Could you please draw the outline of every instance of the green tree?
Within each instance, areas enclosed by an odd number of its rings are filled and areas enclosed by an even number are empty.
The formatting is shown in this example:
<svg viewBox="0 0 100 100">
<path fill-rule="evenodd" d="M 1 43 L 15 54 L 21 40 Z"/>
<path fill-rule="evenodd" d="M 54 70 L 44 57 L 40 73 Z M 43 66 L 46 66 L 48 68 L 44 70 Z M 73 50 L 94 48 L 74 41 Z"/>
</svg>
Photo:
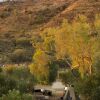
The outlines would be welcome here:
<svg viewBox="0 0 100 100">
<path fill-rule="evenodd" d="M 58 67 L 57 63 L 56 63 L 53 61 L 52 60 L 49 64 L 49 72 L 48 79 L 49 83 L 51 83 L 55 81 L 57 77 L 58 71 Z"/>
</svg>

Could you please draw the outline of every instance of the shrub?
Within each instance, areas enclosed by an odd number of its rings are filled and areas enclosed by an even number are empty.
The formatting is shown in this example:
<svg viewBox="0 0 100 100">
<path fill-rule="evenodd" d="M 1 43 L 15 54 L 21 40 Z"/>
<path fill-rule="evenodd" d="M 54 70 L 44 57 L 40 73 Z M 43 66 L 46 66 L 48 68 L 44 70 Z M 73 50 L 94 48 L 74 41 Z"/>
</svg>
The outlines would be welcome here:
<svg viewBox="0 0 100 100">
<path fill-rule="evenodd" d="M 21 93 L 25 93 L 28 92 L 28 88 L 29 86 L 27 85 L 30 85 L 26 82 L 22 80 L 23 81 L 20 80 L 17 84 L 17 88 Z"/>
<path fill-rule="evenodd" d="M 35 97 L 34 97 L 30 94 L 23 94 L 22 99 L 25 100 L 36 100 Z"/>
<path fill-rule="evenodd" d="M 22 94 L 17 90 L 16 91 L 15 89 L 11 91 L 10 89 L 9 92 L 7 95 L 3 95 L 0 99 L 1 100 L 36 100 L 32 98 L 34 97 L 30 94 Z"/>
<path fill-rule="evenodd" d="M 19 91 L 15 90 L 11 90 L 13 91 L 9 90 L 9 93 L 7 95 L 3 95 L 0 99 L 1 100 L 21 100 L 21 96 Z"/>
<path fill-rule="evenodd" d="M 100 75 L 99 68 L 100 70 L 99 65 L 100 65 L 99 62 L 100 60 L 98 59 L 99 55 L 98 57 L 97 55 L 96 60 L 94 63 L 94 73 L 91 73 L 93 74 L 89 77 L 86 77 L 76 82 L 76 86 L 75 86 L 77 91 L 81 94 L 86 98 L 88 98 L 88 100 L 100 100 Z"/>
<path fill-rule="evenodd" d="M 49 83 L 51 83 L 55 81 L 57 76 L 58 67 L 57 66 L 54 62 L 51 62 L 49 65 L 49 72 L 48 79 Z"/>
<path fill-rule="evenodd" d="M 10 13 L 5 11 L 6 12 L 4 12 L 0 14 L 0 18 L 4 19 L 5 18 L 9 17 L 10 15 Z"/>
<path fill-rule="evenodd" d="M 29 81 L 30 82 L 34 82 L 34 76 L 32 75 L 26 65 L 26 67 L 20 67 L 22 66 L 18 67 L 13 71 L 12 75 L 15 79 L 20 80 Z"/>
<path fill-rule="evenodd" d="M 2 69 L 0 65 L 0 74 L 2 71 Z"/>
<path fill-rule="evenodd" d="M 84 96 L 86 98 L 88 98 L 88 100 L 98 100 L 100 99 L 100 86 L 99 87 L 100 79 L 100 75 L 95 75 L 97 76 L 94 75 L 90 77 L 88 77 L 84 79 L 79 82 L 77 82 L 76 87 L 78 88 L 76 88 L 78 92 Z M 99 98 L 99 99 L 98 99 L 98 98 Z"/>
<path fill-rule="evenodd" d="M 11 90 L 16 89 L 20 91 L 20 93 L 25 93 L 32 92 L 32 90 L 34 86 L 35 83 L 34 76 L 30 74 L 29 69 L 26 67 L 14 67 L 13 72 L 11 69 L 10 73 L 11 72 L 9 75 L 8 71 L 8 67 L 7 70 L 2 72 L 1 74 L 0 72 L 0 96 L 2 96 L 2 94 L 7 94 L 9 90 Z M 5 69 L 7 68 L 5 67 L 4 67 Z"/>
<path fill-rule="evenodd" d="M 23 67 L 19 66 L 21 67 L 17 67 L 13 72 L 11 76 L 12 77 L 16 80 L 17 88 L 21 93 L 30 92 L 31 92 L 32 89 L 35 83 L 34 76 L 30 73 L 28 68 L 27 67 Z"/>
<path fill-rule="evenodd" d="M 12 62 L 17 63 L 21 63 L 31 61 L 32 57 L 31 59 L 31 55 L 27 50 L 23 49 L 16 49 L 12 54 L 10 58 Z"/>
<path fill-rule="evenodd" d="M 8 93 L 8 91 L 13 89 L 16 88 L 16 81 L 13 79 L 8 77 L 8 76 L 0 74 L 0 95 L 1 97 L 3 93 L 4 94 Z"/>
<path fill-rule="evenodd" d="M 30 41 L 31 40 L 25 37 L 23 37 L 16 40 L 16 45 L 22 47 L 27 47 L 31 46 L 32 48 L 32 45 Z"/>
<path fill-rule="evenodd" d="M 6 63 L 5 64 L 10 62 L 9 58 L 5 55 L 3 55 L 1 54 L 0 56 L 1 60 L 0 58 L 0 63 L 2 64 Z"/>
<path fill-rule="evenodd" d="M 71 83 L 72 84 L 76 81 L 76 77 L 74 76 L 70 70 L 67 70 L 69 71 L 59 73 L 59 76 L 62 81 L 66 84 L 67 83 Z"/>
<path fill-rule="evenodd" d="M 12 65 L 8 65 L 4 67 L 3 66 L 3 71 L 10 74 L 12 73 L 15 67 Z"/>
</svg>

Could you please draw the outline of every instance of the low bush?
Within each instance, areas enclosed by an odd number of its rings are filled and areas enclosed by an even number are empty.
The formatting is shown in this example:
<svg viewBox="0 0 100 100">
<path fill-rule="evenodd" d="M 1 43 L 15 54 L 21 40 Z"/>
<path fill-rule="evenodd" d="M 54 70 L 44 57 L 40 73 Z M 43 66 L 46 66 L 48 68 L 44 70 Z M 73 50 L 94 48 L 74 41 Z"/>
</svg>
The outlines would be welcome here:
<svg viewBox="0 0 100 100">
<path fill-rule="evenodd" d="M 7 95 L 3 95 L 0 99 L 1 100 L 35 100 L 33 96 L 30 94 L 22 94 L 17 90 L 13 89 L 12 92 L 10 89 Z"/>
<path fill-rule="evenodd" d="M 23 49 L 16 49 L 12 54 L 10 58 L 13 63 L 21 63 L 31 61 L 32 57 L 31 59 L 31 55 L 27 50 Z"/>
<path fill-rule="evenodd" d="M 6 12 L 4 12 L 0 14 L 0 18 L 4 19 L 10 16 L 10 13 L 5 11 Z"/>
<path fill-rule="evenodd" d="M 29 38 L 23 37 L 16 40 L 16 45 L 22 47 L 27 47 L 31 46 L 32 48 L 32 45 Z"/>
<path fill-rule="evenodd" d="M 35 81 L 34 76 L 30 74 L 29 69 L 26 67 L 20 67 L 22 66 L 18 67 L 14 67 L 13 71 L 11 66 L 8 68 L 4 67 L 2 72 L 0 74 L 0 96 L 4 95 L 2 94 L 7 94 L 9 90 L 11 90 L 16 89 L 20 91 L 20 93 L 27 93 L 32 92 L 33 86 L 34 88 Z"/>
<path fill-rule="evenodd" d="M 11 74 L 15 68 L 13 65 L 8 65 L 2 68 L 4 72 L 9 73 L 7 74 Z"/>
<path fill-rule="evenodd" d="M 2 69 L 0 65 L 0 74 L 2 71 Z"/>
<path fill-rule="evenodd" d="M 65 84 L 69 83 L 73 84 L 76 80 L 76 76 L 74 76 L 72 72 L 70 71 L 72 70 L 67 70 L 69 71 L 59 73 L 59 76 L 63 83 L 64 81 Z"/>
<path fill-rule="evenodd" d="M 10 78 L 6 75 L 4 75 L 0 74 L 0 96 L 4 95 L 2 94 L 7 94 L 9 90 L 11 90 L 15 88 L 16 88 L 16 81 L 14 79 Z"/>
<path fill-rule="evenodd" d="M 17 82 L 17 89 L 22 93 L 32 92 L 33 84 L 27 81 L 21 80 Z"/>
</svg>

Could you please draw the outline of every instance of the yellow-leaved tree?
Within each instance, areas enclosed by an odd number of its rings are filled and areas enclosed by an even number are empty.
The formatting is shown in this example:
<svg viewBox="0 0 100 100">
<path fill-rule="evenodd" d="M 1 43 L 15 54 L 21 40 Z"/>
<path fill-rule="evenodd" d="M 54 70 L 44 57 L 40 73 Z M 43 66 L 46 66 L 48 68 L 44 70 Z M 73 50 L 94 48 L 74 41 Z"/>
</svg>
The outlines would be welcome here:
<svg viewBox="0 0 100 100">
<path fill-rule="evenodd" d="M 82 78 L 84 74 L 88 74 L 91 75 L 92 73 L 92 67 L 93 61 L 97 48 L 98 41 L 97 38 L 93 37 L 92 38 L 88 36 L 88 33 L 90 29 L 90 27 L 86 20 L 86 17 L 81 15 L 82 16 L 79 16 L 78 20 L 76 20 L 71 24 L 70 24 L 66 21 L 65 20 L 62 26 L 61 26 L 55 35 L 56 37 L 56 44 L 59 46 L 56 46 L 56 47 L 58 51 L 58 56 L 60 51 L 61 53 L 61 55 L 68 54 L 70 57 L 72 61 L 72 63 L 71 68 L 73 69 L 74 68 L 78 68 L 82 76 Z"/>
<path fill-rule="evenodd" d="M 98 43 L 98 39 L 96 37 L 92 37 L 88 36 L 88 34 L 91 28 L 90 27 L 89 23 L 87 23 L 87 18 L 85 16 L 81 15 L 79 15 L 79 17 L 72 23 L 71 24 L 66 21 L 68 20 L 64 20 L 62 25 L 61 26 L 54 29 L 55 28 L 51 29 L 53 28 L 48 29 L 50 34 L 50 32 L 54 35 L 55 41 L 56 55 L 57 59 L 65 59 L 66 56 L 69 56 L 72 61 L 72 64 L 70 64 L 71 69 L 77 69 L 75 68 L 79 69 L 79 73 L 80 72 L 82 77 L 86 74 L 91 75 L 92 73 L 92 66 L 94 57 L 98 46 L 96 46 L 100 43 Z M 98 25 L 98 24 L 99 23 L 95 24 Z"/>
<path fill-rule="evenodd" d="M 30 70 L 31 73 L 35 76 L 38 81 L 39 82 L 43 82 L 44 84 L 46 79 L 47 81 L 48 73 L 48 68 L 47 64 L 48 66 L 48 61 L 49 59 L 47 55 L 46 56 L 45 52 L 40 49 L 37 49 L 33 57 L 33 63 L 29 66 Z"/>
</svg>

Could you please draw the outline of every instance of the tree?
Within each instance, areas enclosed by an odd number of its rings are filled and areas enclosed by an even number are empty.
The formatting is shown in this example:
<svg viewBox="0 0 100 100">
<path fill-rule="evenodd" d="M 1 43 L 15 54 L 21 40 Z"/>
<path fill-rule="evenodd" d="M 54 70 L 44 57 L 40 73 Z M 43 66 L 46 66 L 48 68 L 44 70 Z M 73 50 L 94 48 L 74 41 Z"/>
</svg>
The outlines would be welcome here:
<svg viewBox="0 0 100 100">
<path fill-rule="evenodd" d="M 78 70 L 80 71 L 82 78 L 84 74 L 85 76 L 86 74 L 91 75 L 92 71 L 92 65 L 95 53 L 97 52 L 96 49 L 97 51 L 98 40 L 95 38 L 90 38 L 88 35 L 89 29 L 90 31 L 90 27 L 89 24 L 85 21 L 87 20 L 85 16 L 81 15 L 74 21 L 74 22 L 70 24 L 70 23 L 67 22 L 69 21 L 64 20 L 63 24 L 59 27 L 55 28 L 57 29 L 52 28 L 48 29 L 47 32 L 48 33 L 52 34 L 52 36 L 54 36 L 56 52 L 56 55 L 57 59 L 65 59 L 67 55 L 68 56 L 69 56 L 72 62 L 72 64 L 69 64 L 72 70 L 74 68 L 80 69 Z"/>
<path fill-rule="evenodd" d="M 49 70 L 48 81 L 50 84 L 56 80 L 58 72 L 58 68 L 57 63 L 53 62 L 55 61 L 50 61 L 49 66 Z"/>
<path fill-rule="evenodd" d="M 36 99 L 32 97 L 34 96 L 30 94 L 24 94 L 20 93 L 20 91 L 14 89 L 11 91 L 10 89 L 7 95 L 3 95 L 1 98 L 0 96 L 0 100 L 23 100 L 21 99 L 26 100 L 34 100 Z"/>
<path fill-rule="evenodd" d="M 32 74 L 33 73 L 37 78 L 39 80 L 43 79 L 47 81 L 46 82 L 50 83 L 54 81 L 56 77 L 57 73 L 57 66 L 55 62 L 54 63 L 55 57 L 55 43 L 53 35 L 54 36 L 52 33 L 51 36 L 48 32 L 47 34 L 46 31 L 43 31 L 41 35 L 40 33 L 40 38 L 38 35 L 38 37 L 36 36 L 33 42 L 33 45 L 35 49 L 35 53 L 33 57 L 33 62 L 30 66 L 30 70 Z"/>
<path fill-rule="evenodd" d="M 37 50 L 36 51 L 33 57 L 33 63 L 29 66 L 30 70 L 30 71 L 36 78 L 39 82 L 45 82 L 43 81 L 47 80 L 48 74 L 48 64 L 47 66 L 49 59 L 49 58 L 45 53 L 45 52 L 39 49 Z"/>
</svg>

